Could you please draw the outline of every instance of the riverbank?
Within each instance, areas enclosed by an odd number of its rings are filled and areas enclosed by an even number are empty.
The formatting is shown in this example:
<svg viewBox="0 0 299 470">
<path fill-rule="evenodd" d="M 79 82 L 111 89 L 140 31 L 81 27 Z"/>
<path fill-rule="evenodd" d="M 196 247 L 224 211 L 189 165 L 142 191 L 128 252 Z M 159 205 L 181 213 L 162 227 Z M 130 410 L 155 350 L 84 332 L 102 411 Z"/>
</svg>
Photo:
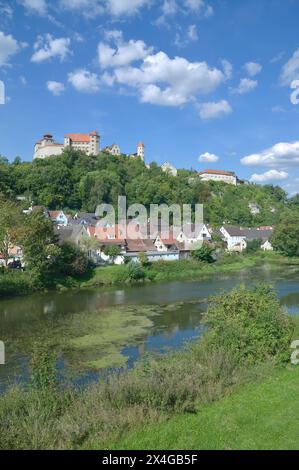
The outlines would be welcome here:
<svg viewBox="0 0 299 470">
<path fill-rule="evenodd" d="M 254 423 L 254 419 L 259 420 L 259 415 L 254 413 L 253 400 L 262 392 L 256 405 L 265 407 L 259 411 L 267 414 L 273 437 L 276 429 L 283 428 L 280 420 L 284 415 L 284 401 L 290 392 L 283 438 L 277 433 L 272 448 L 293 448 L 295 426 L 288 427 L 288 420 L 296 414 L 295 384 L 299 370 L 289 365 L 291 339 L 299 335 L 298 320 L 293 320 L 281 312 L 281 307 L 274 294 L 264 288 L 250 290 L 239 289 L 216 299 L 206 318 L 210 328 L 202 340 L 192 343 L 180 352 L 170 353 L 164 357 L 148 358 L 138 363 L 134 369 L 88 387 L 83 391 L 61 388 L 54 385 L 53 376 L 53 355 L 47 343 L 40 344 L 32 360 L 31 385 L 27 390 L 16 389 L 0 398 L 0 424 L 4 431 L 0 445 L 3 449 L 85 449 L 142 448 L 147 445 L 142 436 L 149 440 L 149 433 L 158 429 L 156 442 L 153 436 L 151 442 L 155 448 L 176 448 L 179 442 L 188 448 L 206 448 L 200 426 L 210 423 L 211 445 L 221 449 L 222 442 L 233 445 L 239 431 L 244 440 L 237 441 L 236 446 L 242 446 Z M 257 445 L 268 447 L 269 439 L 262 440 L 262 434 L 267 428 L 263 420 L 256 423 L 261 441 L 248 441 L 248 447 L 253 449 Z M 167 426 L 178 422 L 182 436 L 172 436 Z M 194 440 L 188 431 L 188 425 L 193 425 Z M 224 431 L 220 431 L 219 424 L 224 419 Z M 293 322 L 297 323 L 295 333 L 292 326 Z M 238 331 L 241 339 L 234 335 Z"/>
<path fill-rule="evenodd" d="M 290 266 L 299 267 L 299 258 L 287 258 L 279 254 L 271 252 L 260 252 L 254 255 L 227 255 L 214 263 L 210 264 L 197 261 L 192 259 L 169 262 L 158 262 L 154 263 L 149 266 L 141 267 L 143 274 L 139 280 L 130 277 L 130 272 L 127 265 L 101 267 L 95 268 L 87 280 L 79 282 L 79 286 L 85 288 L 127 284 L 137 282 L 162 282 L 188 280 L 195 280 L 207 277 L 216 274 L 235 272 L 268 264 L 273 268 L 279 269 L 283 266 Z"/>
<path fill-rule="evenodd" d="M 51 287 L 43 288 L 39 285 L 35 285 L 30 272 L 8 271 L 10 272 L 0 273 L 0 297 L 9 297 L 20 296 L 38 292 L 55 290 L 60 291 L 68 289 L 94 288 L 146 283 L 154 282 L 158 283 L 172 281 L 195 280 L 205 278 L 217 274 L 236 272 L 265 265 L 269 265 L 273 269 L 279 269 L 283 266 L 293 266 L 299 270 L 299 258 L 288 258 L 276 253 L 270 252 L 260 252 L 253 255 L 246 254 L 238 255 L 227 255 L 214 263 L 210 264 L 198 261 L 192 259 L 168 262 L 163 261 L 144 266 L 115 265 L 109 266 L 97 267 L 90 270 L 82 277 L 76 277 L 66 276 L 51 280 Z"/>
</svg>

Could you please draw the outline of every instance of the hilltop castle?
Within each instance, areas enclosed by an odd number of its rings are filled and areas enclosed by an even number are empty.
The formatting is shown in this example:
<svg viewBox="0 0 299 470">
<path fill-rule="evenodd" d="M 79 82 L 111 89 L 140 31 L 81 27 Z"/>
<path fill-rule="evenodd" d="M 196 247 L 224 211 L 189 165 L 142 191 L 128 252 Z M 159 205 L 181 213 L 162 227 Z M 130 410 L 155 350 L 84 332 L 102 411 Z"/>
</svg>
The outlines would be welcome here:
<svg viewBox="0 0 299 470">
<path fill-rule="evenodd" d="M 52 134 L 45 134 L 42 139 L 35 144 L 34 149 L 34 159 L 43 159 L 52 156 L 61 155 L 65 149 L 70 148 L 84 152 L 90 156 L 97 156 L 100 152 L 100 148 L 101 138 L 97 131 L 94 131 L 89 134 L 65 134 L 63 144 L 55 142 Z M 140 157 L 144 162 L 145 150 L 144 142 L 140 142 L 137 147 L 137 153 L 129 156 L 134 157 Z M 102 150 L 113 155 L 121 155 L 120 147 L 114 143 L 112 146 L 106 148 Z"/>
</svg>

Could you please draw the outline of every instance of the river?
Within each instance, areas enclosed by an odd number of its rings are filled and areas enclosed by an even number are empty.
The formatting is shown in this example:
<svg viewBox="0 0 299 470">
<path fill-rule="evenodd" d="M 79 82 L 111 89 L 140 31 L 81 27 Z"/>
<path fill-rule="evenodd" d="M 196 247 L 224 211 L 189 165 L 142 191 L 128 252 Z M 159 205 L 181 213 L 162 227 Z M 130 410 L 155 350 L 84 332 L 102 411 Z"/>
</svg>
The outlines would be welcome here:
<svg viewBox="0 0 299 470">
<path fill-rule="evenodd" d="M 202 315 L 206 308 L 208 297 L 228 291 L 238 284 L 252 285 L 262 282 L 273 285 L 282 303 L 291 315 L 299 314 L 299 283 L 298 268 L 284 268 L 280 271 L 265 267 L 253 270 L 245 270 L 234 274 L 214 276 L 204 280 L 155 284 L 121 288 L 83 290 L 37 294 L 0 301 L 0 340 L 5 341 L 6 353 L 6 366 L 0 366 L 0 393 L 15 383 L 23 384 L 28 381 L 28 366 L 32 345 L 36 341 L 49 341 L 59 352 L 57 366 L 59 379 L 80 386 L 100 378 L 113 370 L 121 370 L 126 367 L 130 367 L 140 358 L 153 353 L 163 353 L 168 350 L 182 348 L 186 342 L 199 337 L 203 332 Z"/>
</svg>

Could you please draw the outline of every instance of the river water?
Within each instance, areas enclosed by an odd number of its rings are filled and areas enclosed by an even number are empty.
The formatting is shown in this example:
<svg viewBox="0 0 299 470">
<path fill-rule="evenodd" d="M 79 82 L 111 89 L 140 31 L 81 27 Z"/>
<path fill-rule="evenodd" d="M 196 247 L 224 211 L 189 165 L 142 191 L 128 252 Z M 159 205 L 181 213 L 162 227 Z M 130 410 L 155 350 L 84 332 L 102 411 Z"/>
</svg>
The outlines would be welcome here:
<svg viewBox="0 0 299 470">
<path fill-rule="evenodd" d="M 281 271 L 265 266 L 255 270 L 249 270 L 227 275 L 217 275 L 204 280 L 150 284 L 132 287 L 73 291 L 39 294 L 0 301 L 0 340 L 5 341 L 6 353 L 6 365 L 0 367 L 0 393 L 15 383 L 22 384 L 28 382 L 28 365 L 33 343 L 37 341 L 49 341 L 59 352 L 57 365 L 59 378 L 82 386 L 97 379 L 113 370 L 121 370 L 125 367 L 131 367 L 135 361 L 147 354 L 162 353 L 169 350 L 182 348 L 186 342 L 199 337 L 203 333 L 202 315 L 206 308 L 208 298 L 213 295 L 229 291 L 238 284 L 253 285 L 260 282 L 271 284 L 277 292 L 281 302 L 292 316 L 299 313 L 299 277 L 297 268 L 283 268 Z"/>
</svg>

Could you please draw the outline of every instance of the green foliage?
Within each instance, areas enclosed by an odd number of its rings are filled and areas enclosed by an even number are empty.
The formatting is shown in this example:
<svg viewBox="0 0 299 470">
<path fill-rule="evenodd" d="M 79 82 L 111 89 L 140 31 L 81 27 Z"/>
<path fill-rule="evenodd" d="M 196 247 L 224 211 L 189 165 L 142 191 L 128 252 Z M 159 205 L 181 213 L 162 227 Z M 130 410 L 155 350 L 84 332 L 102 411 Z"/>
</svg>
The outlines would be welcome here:
<svg viewBox="0 0 299 470">
<path fill-rule="evenodd" d="M 247 240 L 247 244 L 246 251 L 249 253 L 255 253 L 261 249 L 261 246 L 263 243 L 262 239 L 254 239 L 256 240 L 248 241 Z"/>
<path fill-rule="evenodd" d="M 0 253 L 2 254 L 6 264 L 9 258 L 9 249 L 20 241 L 21 235 L 21 210 L 19 205 L 15 203 L 4 197 L 0 193 Z"/>
<path fill-rule="evenodd" d="M 22 242 L 24 253 L 25 261 L 33 276 L 43 284 L 51 282 L 52 276 L 55 272 L 57 268 L 57 264 L 61 251 L 57 243 L 57 238 L 54 232 L 53 223 L 45 217 L 44 213 L 40 210 L 36 210 L 26 217 L 24 223 L 24 234 Z"/>
<path fill-rule="evenodd" d="M 120 255 L 121 251 L 120 247 L 116 245 L 107 245 L 109 246 L 105 246 L 103 251 L 105 255 L 110 257 L 112 264 L 116 258 Z"/>
<path fill-rule="evenodd" d="M 289 317 L 285 314 L 275 293 L 268 286 L 259 286 L 252 290 L 248 290 L 243 287 L 235 289 L 230 293 L 219 297 L 212 298 L 205 320 L 210 329 L 206 337 L 207 343 L 206 347 L 212 350 L 224 349 L 242 366 L 262 363 L 270 358 L 278 362 L 289 360 L 289 348 L 292 336 L 293 325 Z"/>
<path fill-rule="evenodd" d="M 141 252 L 138 256 L 138 260 L 141 266 L 146 268 L 150 266 L 151 264 L 148 258 L 145 253 Z"/>
<path fill-rule="evenodd" d="M 145 280 L 146 276 L 146 272 L 144 270 L 138 263 L 132 262 L 128 264 L 127 269 L 127 277 L 128 281 L 140 281 Z"/>
<path fill-rule="evenodd" d="M 203 244 L 201 248 L 200 249 L 192 250 L 191 252 L 191 256 L 193 259 L 207 263 L 213 263 L 214 261 L 213 255 L 214 249 L 213 247 L 207 244 Z"/>
<path fill-rule="evenodd" d="M 282 219 L 279 224 L 275 227 L 274 232 L 272 236 L 270 241 L 274 249 L 286 256 L 291 257 L 295 256 L 299 256 L 299 213 L 292 211 L 288 211 L 283 215 Z"/>
<path fill-rule="evenodd" d="M 273 225 L 278 222 L 279 216 L 287 201 L 286 193 L 280 188 L 268 185 L 264 186 L 251 184 L 234 187 L 234 186 L 216 182 L 204 182 L 199 179 L 194 171 L 179 170 L 177 178 L 165 173 L 153 162 L 148 169 L 141 160 L 123 156 L 119 157 L 101 153 L 97 156 L 88 156 L 82 152 L 68 149 L 60 156 L 34 161 L 30 163 L 17 160 L 11 165 L 6 160 L 0 161 L 0 189 L 4 194 L 14 196 L 30 192 L 35 204 L 44 205 L 51 209 L 64 209 L 94 211 L 99 203 L 112 203 L 116 208 L 118 195 L 127 195 L 128 205 L 139 202 L 149 208 L 150 204 L 190 204 L 203 203 L 205 207 L 205 222 L 220 225 L 226 223 L 248 226 L 265 225 Z M 256 201 L 262 212 L 255 216 L 251 215 L 248 204 Z"/>
<path fill-rule="evenodd" d="M 68 276 L 82 276 L 88 271 L 89 263 L 88 259 L 85 254 L 81 251 L 79 247 L 78 247 L 72 243 L 64 243 L 61 247 L 60 251 L 59 260 L 59 269 L 62 274 Z"/>
</svg>

